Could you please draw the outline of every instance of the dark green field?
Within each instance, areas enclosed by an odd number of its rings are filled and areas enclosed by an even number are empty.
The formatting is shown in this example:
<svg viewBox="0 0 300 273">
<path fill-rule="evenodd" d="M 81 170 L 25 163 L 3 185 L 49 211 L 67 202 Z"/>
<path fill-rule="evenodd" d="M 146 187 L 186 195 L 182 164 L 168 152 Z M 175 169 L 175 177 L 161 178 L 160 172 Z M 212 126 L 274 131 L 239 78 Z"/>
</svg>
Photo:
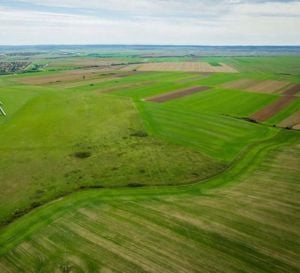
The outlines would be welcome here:
<svg viewBox="0 0 300 273">
<path fill-rule="evenodd" d="M 0 117 L 0 272 L 149 272 L 296 273 L 300 271 L 299 217 L 300 145 L 299 119 L 286 126 L 279 126 L 300 109 L 300 90 L 293 95 L 293 101 L 283 107 L 261 122 L 252 118 L 254 114 L 286 96 L 284 92 L 300 84 L 300 56 L 228 57 L 159 57 L 148 60 L 140 56 L 121 53 L 100 58 L 95 52 L 79 57 L 53 57 L 51 53 L 33 58 L 27 70 L 14 74 L 0 76 L 0 100 L 7 115 Z M 153 71 L 140 71 L 138 65 L 150 62 L 199 62 L 217 68 L 225 64 L 235 69 L 237 73 Z M 153 97 L 204 85 L 207 90 L 160 103 L 148 101 Z M 231 88 L 227 85 L 238 86 L 240 80 L 245 80 L 245 86 Z"/>
</svg>

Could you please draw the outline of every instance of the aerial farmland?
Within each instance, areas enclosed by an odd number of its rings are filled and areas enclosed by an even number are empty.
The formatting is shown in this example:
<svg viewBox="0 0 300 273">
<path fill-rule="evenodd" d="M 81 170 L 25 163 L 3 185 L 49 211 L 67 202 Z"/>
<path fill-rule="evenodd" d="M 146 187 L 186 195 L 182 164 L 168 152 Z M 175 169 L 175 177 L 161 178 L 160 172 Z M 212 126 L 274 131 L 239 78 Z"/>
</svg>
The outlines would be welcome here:
<svg viewBox="0 0 300 273">
<path fill-rule="evenodd" d="M 246 272 L 299 273 L 299 214 L 300 148 L 300 49 L 295 53 L 269 55 L 261 52 L 258 57 L 251 47 L 243 49 L 243 56 L 232 49 L 232 56 L 216 55 L 201 47 L 181 47 L 168 58 L 170 47 L 133 47 L 125 50 L 113 47 L 85 47 L 75 48 L 40 47 L 37 53 L 33 47 L 2 50 L 2 63 L 27 61 L 28 65 L 0 77 L 0 154 L 0 272 Z"/>
</svg>

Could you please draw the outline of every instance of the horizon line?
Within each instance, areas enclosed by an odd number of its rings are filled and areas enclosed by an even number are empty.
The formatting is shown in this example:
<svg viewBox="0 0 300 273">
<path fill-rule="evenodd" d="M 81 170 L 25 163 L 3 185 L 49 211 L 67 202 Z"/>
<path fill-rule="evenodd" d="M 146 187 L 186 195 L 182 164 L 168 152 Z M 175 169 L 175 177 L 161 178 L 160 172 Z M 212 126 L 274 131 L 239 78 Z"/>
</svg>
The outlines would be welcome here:
<svg viewBox="0 0 300 273">
<path fill-rule="evenodd" d="M 42 44 L 0 44 L 0 47 L 14 47 L 35 46 L 164 46 L 185 47 L 300 47 L 300 44 L 220 44 L 216 45 L 208 44 L 138 44 L 122 43 L 116 44 L 118 43 L 111 43 L 96 44 L 98 43 L 92 44 L 88 44 L 80 43 L 76 44 L 56 43 L 46 44 L 40 43 Z"/>
</svg>

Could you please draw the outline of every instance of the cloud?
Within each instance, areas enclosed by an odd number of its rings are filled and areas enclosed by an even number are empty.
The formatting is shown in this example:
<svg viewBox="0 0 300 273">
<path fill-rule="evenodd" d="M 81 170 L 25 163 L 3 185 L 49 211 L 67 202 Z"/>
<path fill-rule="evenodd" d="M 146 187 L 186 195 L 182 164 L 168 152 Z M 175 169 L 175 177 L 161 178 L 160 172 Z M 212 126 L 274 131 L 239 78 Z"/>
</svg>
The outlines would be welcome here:
<svg viewBox="0 0 300 273">
<path fill-rule="evenodd" d="M 113 43 L 132 44 L 268 44 L 300 44 L 300 39 L 297 28 L 300 24 L 300 1 L 280 1 L 214 0 L 208 1 L 184 0 L 112 0 L 100 1 L 92 0 L 85 2 L 78 0 L 27 0 L 7 2 L 5 6 L 0 0 L 0 44 L 39 44 L 46 43 L 87 44 L 100 43 L 109 44 Z"/>
</svg>

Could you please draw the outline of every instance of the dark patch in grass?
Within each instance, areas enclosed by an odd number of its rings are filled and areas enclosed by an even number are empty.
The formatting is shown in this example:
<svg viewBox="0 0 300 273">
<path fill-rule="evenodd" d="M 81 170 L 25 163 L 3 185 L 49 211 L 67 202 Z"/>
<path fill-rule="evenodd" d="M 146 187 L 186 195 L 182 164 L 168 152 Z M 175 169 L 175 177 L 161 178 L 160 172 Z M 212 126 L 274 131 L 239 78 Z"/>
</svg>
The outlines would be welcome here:
<svg viewBox="0 0 300 273">
<path fill-rule="evenodd" d="M 288 76 L 293 74 L 287 73 L 276 73 L 274 74 L 281 75 L 288 75 Z"/>
<path fill-rule="evenodd" d="M 142 187 L 145 185 L 138 183 L 131 183 L 127 184 L 128 187 L 139 188 L 137 187 Z"/>
<path fill-rule="evenodd" d="M 258 123 L 256 120 L 248 117 L 242 117 L 244 118 L 240 118 L 243 120 L 254 123 Z"/>
<path fill-rule="evenodd" d="M 81 172 L 81 170 L 73 170 L 64 174 L 64 177 L 71 177 L 75 175 L 75 176 L 80 174 Z"/>
<path fill-rule="evenodd" d="M 136 131 L 130 134 L 130 136 L 137 137 L 147 137 L 148 136 L 147 132 L 139 130 L 140 131 Z"/>
<path fill-rule="evenodd" d="M 219 67 L 222 65 L 217 62 L 209 62 L 210 65 L 215 67 Z"/>
<path fill-rule="evenodd" d="M 82 185 L 78 188 L 83 190 L 86 189 L 100 189 L 105 188 L 101 185 Z"/>
<path fill-rule="evenodd" d="M 72 155 L 75 157 L 81 159 L 89 158 L 91 156 L 91 152 L 87 151 L 79 151 L 81 152 L 77 152 Z"/>
</svg>

